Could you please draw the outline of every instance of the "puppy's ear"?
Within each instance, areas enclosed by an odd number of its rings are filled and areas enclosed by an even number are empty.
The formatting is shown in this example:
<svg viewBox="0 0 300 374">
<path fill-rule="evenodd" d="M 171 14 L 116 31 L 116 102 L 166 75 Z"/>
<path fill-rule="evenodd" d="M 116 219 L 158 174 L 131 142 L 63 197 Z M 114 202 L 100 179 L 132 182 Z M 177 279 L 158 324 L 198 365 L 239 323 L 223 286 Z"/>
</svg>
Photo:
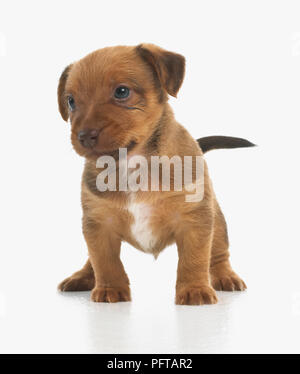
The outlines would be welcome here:
<svg viewBox="0 0 300 374">
<path fill-rule="evenodd" d="M 142 58 L 150 65 L 157 77 L 162 87 L 172 96 L 176 97 L 178 91 L 183 81 L 185 70 L 185 59 L 182 55 L 175 53 L 167 51 L 159 47 L 152 44 L 141 44 L 136 47 L 137 51 Z"/>
<path fill-rule="evenodd" d="M 59 109 L 61 115 L 64 120 L 67 121 L 69 116 L 69 115 L 65 94 L 65 88 L 68 75 L 72 66 L 72 63 L 65 68 L 60 77 L 59 82 L 57 93 L 58 97 L 58 101 Z"/>
</svg>

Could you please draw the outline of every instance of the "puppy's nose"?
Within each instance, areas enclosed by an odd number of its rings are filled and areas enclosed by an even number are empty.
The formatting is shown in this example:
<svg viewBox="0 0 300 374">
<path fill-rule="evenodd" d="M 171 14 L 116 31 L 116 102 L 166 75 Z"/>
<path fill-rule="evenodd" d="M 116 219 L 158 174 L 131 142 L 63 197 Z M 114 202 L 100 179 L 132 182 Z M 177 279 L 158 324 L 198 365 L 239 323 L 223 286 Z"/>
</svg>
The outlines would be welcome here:
<svg viewBox="0 0 300 374">
<path fill-rule="evenodd" d="M 84 130 L 81 130 L 78 134 L 78 139 L 82 146 L 86 147 L 87 148 L 91 148 L 96 144 L 99 132 L 98 130 L 94 129 L 88 129 Z"/>
</svg>

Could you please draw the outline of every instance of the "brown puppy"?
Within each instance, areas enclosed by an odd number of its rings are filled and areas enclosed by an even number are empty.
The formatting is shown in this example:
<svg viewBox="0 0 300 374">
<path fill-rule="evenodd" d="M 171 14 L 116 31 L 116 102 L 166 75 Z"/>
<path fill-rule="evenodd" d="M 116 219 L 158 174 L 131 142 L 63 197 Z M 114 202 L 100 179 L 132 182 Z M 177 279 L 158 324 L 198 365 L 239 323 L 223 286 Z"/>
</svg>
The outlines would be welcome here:
<svg viewBox="0 0 300 374">
<path fill-rule="evenodd" d="M 168 95 L 176 96 L 184 78 L 185 60 L 183 56 L 166 51 L 154 45 L 143 44 L 136 47 L 118 46 L 98 50 L 66 68 L 61 76 L 58 89 L 59 110 L 64 120 L 70 119 L 72 143 L 76 151 L 86 159 L 82 182 L 83 230 L 89 252 L 89 259 L 84 268 L 62 282 L 58 288 L 63 291 L 92 290 L 92 300 L 98 302 L 130 301 L 129 281 L 120 259 L 121 242 L 126 241 L 142 251 L 157 255 L 167 246 L 176 242 L 179 256 L 176 290 L 176 304 L 216 304 L 217 297 L 214 289 L 227 291 L 244 290 L 247 286 L 232 269 L 229 261 L 228 240 L 225 220 L 215 197 L 208 173 L 206 164 L 204 164 L 204 193 L 201 201 L 189 202 L 185 200 L 186 191 L 142 191 L 132 192 L 112 191 L 100 192 L 95 185 L 100 169 L 95 166 L 99 156 L 108 155 L 114 157 L 119 168 L 118 148 L 127 148 L 128 158 L 134 155 L 142 155 L 149 161 L 151 156 L 202 156 L 201 145 L 205 151 L 214 148 L 226 148 L 253 145 L 247 141 L 235 138 L 204 138 L 198 141 L 201 147 L 176 120 L 168 103 Z M 193 168 L 193 182 L 196 174 Z"/>
</svg>

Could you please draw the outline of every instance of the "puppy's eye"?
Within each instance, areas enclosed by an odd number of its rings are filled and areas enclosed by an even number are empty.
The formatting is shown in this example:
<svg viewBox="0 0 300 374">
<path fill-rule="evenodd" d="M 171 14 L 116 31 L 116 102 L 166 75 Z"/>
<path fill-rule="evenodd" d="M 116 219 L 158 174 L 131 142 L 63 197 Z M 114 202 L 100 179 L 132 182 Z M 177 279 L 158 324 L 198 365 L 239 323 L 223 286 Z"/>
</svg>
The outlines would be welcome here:
<svg viewBox="0 0 300 374">
<path fill-rule="evenodd" d="M 114 93 L 114 97 L 117 99 L 124 99 L 128 98 L 130 93 L 130 89 L 128 87 L 124 86 L 120 86 L 118 87 L 117 87 Z"/>
<path fill-rule="evenodd" d="M 69 95 L 67 99 L 68 103 L 68 104 L 70 111 L 74 111 L 76 106 L 75 105 L 75 101 L 73 97 L 73 96 L 70 95 L 70 97 Z"/>
</svg>

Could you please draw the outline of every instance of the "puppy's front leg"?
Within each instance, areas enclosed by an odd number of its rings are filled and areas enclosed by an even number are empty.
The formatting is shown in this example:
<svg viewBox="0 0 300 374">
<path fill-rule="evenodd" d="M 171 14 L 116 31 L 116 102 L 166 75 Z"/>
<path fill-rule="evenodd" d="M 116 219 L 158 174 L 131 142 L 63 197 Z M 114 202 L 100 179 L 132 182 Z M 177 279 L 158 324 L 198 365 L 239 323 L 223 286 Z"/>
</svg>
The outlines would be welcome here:
<svg viewBox="0 0 300 374">
<path fill-rule="evenodd" d="M 212 241 L 212 228 L 207 222 L 203 222 L 203 225 L 199 225 L 199 221 L 198 224 L 191 224 L 182 231 L 177 237 L 176 243 L 177 242 L 179 258 L 178 264 L 176 290 L 176 304 L 187 305 L 213 304 L 217 302 L 217 297 L 215 291 L 210 285 L 209 274 L 210 256 Z M 204 216 L 202 221 L 205 221 Z"/>
<path fill-rule="evenodd" d="M 90 260 L 94 271 L 95 279 L 95 288 L 92 290 L 91 299 L 96 302 L 110 302 L 131 301 L 130 292 L 129 281 L 120 258 L 120 254 L 121 240 L 111 230 L 104 226 L 89 219 L 83 218 L 83 231 L 88 247 Z"/>
</svg>

